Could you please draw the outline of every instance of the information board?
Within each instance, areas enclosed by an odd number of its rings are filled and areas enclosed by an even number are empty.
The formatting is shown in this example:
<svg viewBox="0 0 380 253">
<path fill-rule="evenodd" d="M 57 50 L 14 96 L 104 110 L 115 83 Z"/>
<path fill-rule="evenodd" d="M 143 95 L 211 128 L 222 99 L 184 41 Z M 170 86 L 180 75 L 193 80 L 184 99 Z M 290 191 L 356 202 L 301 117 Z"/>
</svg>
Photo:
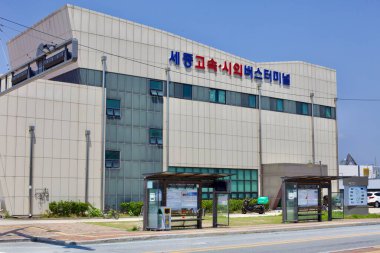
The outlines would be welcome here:
<svg viewBox="0 0 380 253">
<path fill-rule="evenodd" d="M 306 207 L 313 206 L 318 206 L 318 189 L 298 189 L 298 206 Z"/>
<path fill-rule="evenodd" d="M 198 211 L 197 210 L 197 187 L 196 186 L 192 187 L 168 187 L 167 190 L 167 202 L 166 206 L 171 208 L 172 210 L 176 211 L 184 209 L 191 210 L 194 212 Z"/>
<path fill-rule="evenodd" d="M 366 206 L 367 204 L 367 187 L 363 186 L 349 186 L 348 189 L 348 206 Z"/>
</svg>

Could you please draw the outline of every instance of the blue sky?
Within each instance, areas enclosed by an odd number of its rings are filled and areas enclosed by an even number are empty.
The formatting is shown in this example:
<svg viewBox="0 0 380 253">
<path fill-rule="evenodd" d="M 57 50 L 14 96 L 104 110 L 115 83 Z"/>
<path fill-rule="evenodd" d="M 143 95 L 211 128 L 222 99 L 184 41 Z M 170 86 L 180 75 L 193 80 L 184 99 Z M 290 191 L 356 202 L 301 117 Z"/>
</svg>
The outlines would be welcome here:
<svg viewBox="0 0 380 253">
<path fill-rule="evenodd" d="M 77 1 L 45 0 L 31 1 L 21 0 L 15 1 L 1 0 L 1 16 L 28 25 L 32 25 L 53 11 L 68 3 L 102 12 L 168 31 L 254 61 L 290 61 L 295 60 L 304 61 L 332 68 L 337 69 L 338 98 L 380 98 L 380 63 L 380 1 L 374 0 L 349 1 L 316 0 L 240 1 L 201 1 L 197 0 L 187 1 L 149 1 L 141 0 L 137 1 L 85 0 Z M 339 143 L 339 158 L 343 159 L 349 151 L 360 164 L 373 164 L 376 157 L 380 161 L 380 119 L 379 114 L 380 102 L 365 102 L 339 100 L 338 105 Z M 3 42 L 14 36 L 16 32 L 0 26 L 4 32 L 0 32 L 0 37 Z M 6 71 L 4 56 L 0 49 L 0 74 Z M 11 25 L 0 20 L 0 24 Z M 23 29 L 12 25 L 19 30 Z"/>
</svg>

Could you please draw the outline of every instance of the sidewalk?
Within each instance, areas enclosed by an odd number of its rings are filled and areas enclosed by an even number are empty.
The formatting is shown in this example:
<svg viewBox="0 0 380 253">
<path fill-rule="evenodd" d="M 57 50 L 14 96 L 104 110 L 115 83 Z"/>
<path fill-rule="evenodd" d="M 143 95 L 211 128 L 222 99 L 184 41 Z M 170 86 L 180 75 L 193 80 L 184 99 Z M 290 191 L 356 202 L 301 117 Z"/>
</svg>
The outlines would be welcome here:
<svg viewBox="0 0 380 253">
<path fill-rule="evenodd" d="M 186 237 L 213 236 L 239 233 L 241 234 L 286 231 L 303 230 L 333 227 L 358 226 L 363 225 L 380 225 L 380 219 L 364 219 L 360 220 L 339 220 L 328 222 L 319 222 L 300 223 L 252 226 L 240 227 L 207 228 L 201 229 L 192 229 L 168 231 L 137 231 L 131 232 L 119 229 L 85 223 L 81 220 L 58 220 L 33 220 L 22 223 L 18 220 L 19 224 L 5 224 L 2 220 L 0 223 L 0 242 L 32 241 L 63 245 L 88 244 L 94 243 L 117 242 L 138 240 L 159 239 Z M 102 220 L 110 223 L 111 220 Z M 87 219 L 85 222 L 94 221 Z M 126 220 L 125 218 L 118 221 Z"/>
</svg>

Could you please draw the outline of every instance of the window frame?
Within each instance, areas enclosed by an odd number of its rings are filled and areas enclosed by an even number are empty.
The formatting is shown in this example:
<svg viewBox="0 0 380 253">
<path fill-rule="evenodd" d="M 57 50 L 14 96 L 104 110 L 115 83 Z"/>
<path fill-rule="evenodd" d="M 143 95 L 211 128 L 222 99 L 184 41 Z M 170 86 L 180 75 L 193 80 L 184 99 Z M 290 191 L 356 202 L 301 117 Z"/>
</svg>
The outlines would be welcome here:
<svg viewBox="0 0 380 253">
<path fill-rule="evenodd" d="M 121 119 L 121 100 L 119 99 L 107 98 L 106 103 L 106 113 L 107 119 Z M 119 106 L 120 107 L 117 107 L 109 105 L 109 101 L 113 100 L 111 101 L 117 101 Z M 117 113 L 118 111 L 118 115 Z"/>
<path fill-rule="evenodd" d="M 209 91 L 209 102 L 214 103 L 222 104 L 226 104 L 226 94 L 227 94 L 226 90 L 225 90 L 210 88 Z M 224 100 L 219 99 L 221 98 L 221 94 L 224 94 L 223 99 Z M 212 93 L 214 93 L 214 102 L 212 99 Z"/>
<path fill-rule="evenodd" d="M 120 151 L 118 150 L 105 150 L 105 161 L 104 165 L 106 169 L 120 169 Z M 117 154 L 117 157 L 119 158 L 112 158 L 108 157 L 107 159 L 107 152 L 110 156 L 111 151 L 113 154 Z"/>
<path fill-rule="evenodd" d="M 163 144 L 163 130 L 158 128 L 149 128 L 149 144 L 154 145 L 162 146 Z M 156 133 L 153 135 L 154 131 Z M 157 134 L 158 133 L 160 134 Z"/>
<path fill-rule="evenodd" d="M 164 93 L 163 81 L 154 79 L 150 79 L 149 82 L 150 95 L 152 96 L 156 96 L 163 97 Z M 161 87 L 156 86 L 155 88 L 155 85 L 159 85 Z"/>
</svg>

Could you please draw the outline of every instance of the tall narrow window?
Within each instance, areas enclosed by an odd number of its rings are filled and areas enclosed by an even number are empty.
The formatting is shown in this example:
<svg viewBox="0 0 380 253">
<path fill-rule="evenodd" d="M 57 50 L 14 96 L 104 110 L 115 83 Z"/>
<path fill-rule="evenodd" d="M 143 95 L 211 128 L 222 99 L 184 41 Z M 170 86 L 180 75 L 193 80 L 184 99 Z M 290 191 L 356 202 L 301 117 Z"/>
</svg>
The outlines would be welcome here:
<svg viewBox="0 0 380 253">
<path fill-rule="evenodd" d="M 156 80 L 150 80 L 150 94 L 153 96 L 163 96 L 163 85 L 162 81 Z"/>
<path fill-rule="evenodd" d="M 218 103 L 220 103 L 225 104 L 226 102 L 226 92 L 223 90 L 218 90 Z"/>
<path fill-rule="evenodd" d="M 152 128 L 150 129 L 149 130 L 149 143 L 152 144 L 162 145 L 163 144 L 162 133 L 162 129 L 158 129 Z"/>
<path fill-rule="evenodd" d="M 120 151 L 116 151 L 106 150 L 105 153 L 105 167 L 108 169 L 112 169 L 119 168 L 120 166 Z"/>
<path fill-rule="evenodd" d="M 332 114 L 331 111 L 331 107 L 325 107 L 325 114 L 326 118 L 331 118 Z"/>
<path fill-rule="evenodd" d="M 106 112 L 108 120 L 109 119 L 119 119 L 121 118 L 120 105 L 120 100 L 114 99 L 107 99 L 106 103 L 107 107 Z"/>
<path fill-rule="evenodd" d="M 248 106 L 252 108 L 256 108 L 256 96 L 254 95 L 249 95 L 248 98 Z"/>
<path fill-rule="evenodd" d="M 277 102 L 276 105 L 277 103 L 276 110 L 277 111 L 281 112 L 284 111 L 284 104 L 283 106 L 284 102 L 282 99 L 277 99 Z"/>
<path fill-rule="evenodd" d="M 192 85 L 184 84 L 183 85 L 183 97 L 184 99 L 188 99 L 191 100 L 192 98 Z"/>
<path fill-rule="evenodd" d="M 217 102 L 217 90 L 213 89 L 210 89 L 210 94 L 209 99 L 210 97 L 210 102 Z"/>
</svg>

